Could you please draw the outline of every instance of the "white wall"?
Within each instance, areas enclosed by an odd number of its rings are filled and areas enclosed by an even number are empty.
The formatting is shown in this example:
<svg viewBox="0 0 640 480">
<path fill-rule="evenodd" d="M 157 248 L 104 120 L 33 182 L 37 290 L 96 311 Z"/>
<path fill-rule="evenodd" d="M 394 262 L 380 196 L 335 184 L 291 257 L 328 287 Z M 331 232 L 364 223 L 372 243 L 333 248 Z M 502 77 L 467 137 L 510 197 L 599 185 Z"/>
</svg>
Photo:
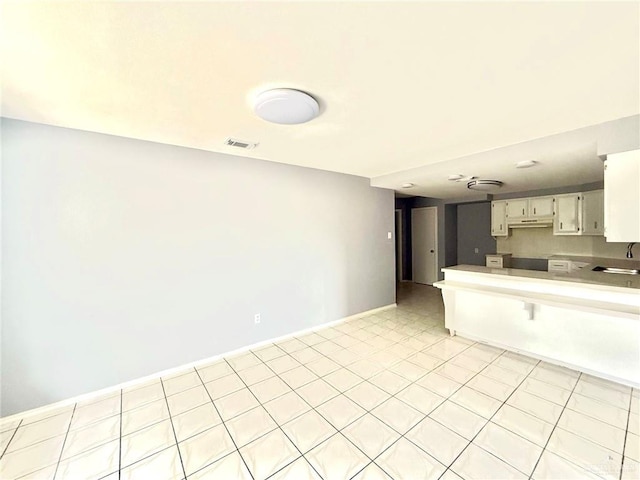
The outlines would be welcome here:
<svg viewBox="0 0 640 480">
<path fill-rule="evenodd" d="M 394 192 L 370 187 L 367 179 L 178 147 L 4 119 L 2 123 L 2 259 L 2 416 L 126 381 L 246 345 L 394 302 L 394 241 L 387 239 L 387 231 L 393 231 Z M 259 312 L 263 322 L 255 327 L 252 315 Z"/>
</svg>

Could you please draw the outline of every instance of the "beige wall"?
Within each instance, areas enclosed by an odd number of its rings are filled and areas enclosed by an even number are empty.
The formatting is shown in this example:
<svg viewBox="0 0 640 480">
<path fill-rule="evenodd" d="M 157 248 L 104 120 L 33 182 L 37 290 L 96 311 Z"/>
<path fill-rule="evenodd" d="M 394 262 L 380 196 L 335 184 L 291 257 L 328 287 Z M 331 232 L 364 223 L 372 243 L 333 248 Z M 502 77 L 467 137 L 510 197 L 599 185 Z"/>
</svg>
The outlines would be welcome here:
<svg viewBox="0 0 640 480">
<path fill-rule="evenodd" d="M 553 228 L 548 228 L 510 229 L 510 235 L 506 237 L 499 237 L 496 244 L 498 253 L 510 253 L 515 257 L 538 258 L 545 258 L 551 255 L 563 254 L 567 255 L 624 258 L 626 253 L 626 243 L 607 243 L 602 236 L 559 236 L 553 235 Z"/>
</svg>

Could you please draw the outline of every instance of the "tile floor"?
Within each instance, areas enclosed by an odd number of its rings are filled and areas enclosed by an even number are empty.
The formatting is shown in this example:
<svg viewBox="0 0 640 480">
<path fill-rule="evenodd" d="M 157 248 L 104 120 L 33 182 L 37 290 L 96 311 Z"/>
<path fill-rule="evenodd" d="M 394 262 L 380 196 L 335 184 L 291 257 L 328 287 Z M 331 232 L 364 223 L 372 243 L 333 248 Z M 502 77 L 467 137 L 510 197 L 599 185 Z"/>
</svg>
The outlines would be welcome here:
<svg viewBox="0 0 640 480">
<path fill-rule="evenodd" d="M 443 326 L 443 309 L 438 290 L 409 284 L 401 287 L 397 308 L 288 340 L 72 406 L 15 421 L 0 420 L 0 478 L 5 479 L 237 479 L 486 479 L 525 478 L 542 479 L 628 479 L 640 477 L 639 407 L 640 397 L 637 390 L 457 337 L 449 337 Z"/>
</svg>

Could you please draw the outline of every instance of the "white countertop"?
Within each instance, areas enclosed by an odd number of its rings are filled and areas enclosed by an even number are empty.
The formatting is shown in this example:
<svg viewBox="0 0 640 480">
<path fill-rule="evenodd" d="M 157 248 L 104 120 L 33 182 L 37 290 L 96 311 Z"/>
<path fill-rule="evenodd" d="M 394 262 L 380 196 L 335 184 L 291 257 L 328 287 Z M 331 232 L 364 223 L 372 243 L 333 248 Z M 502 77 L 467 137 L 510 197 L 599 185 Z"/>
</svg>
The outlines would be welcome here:
<svg viewBox="0 0 640 480">
<path fill-rule="evenodd" d="M 582 261 L 586 258 L 590 263 L 578 271 L 567 273 L 551 272 L 506 268 L 495 268 L 473 265 L 460 265 L 443 268 L 444 273 L 448 270 L 487 274 L 518 278 L 526 278 L 576 283 L 586 285 L 611 286 L 609 287 L 640 289 L 640 275 L 615 274 L 591 271 L 596 265 L 626 268 L 640 268 L 640 260 L 631 261 L 624 259 L 619 262 L 613 262 L 618 259 L 595 259 L 591 257 L 577 257 L 557 256 L 560 258 L 569 260 Z M 593 262 L 593 260 L 604 260 L 601 262 Z"/>
</svg>

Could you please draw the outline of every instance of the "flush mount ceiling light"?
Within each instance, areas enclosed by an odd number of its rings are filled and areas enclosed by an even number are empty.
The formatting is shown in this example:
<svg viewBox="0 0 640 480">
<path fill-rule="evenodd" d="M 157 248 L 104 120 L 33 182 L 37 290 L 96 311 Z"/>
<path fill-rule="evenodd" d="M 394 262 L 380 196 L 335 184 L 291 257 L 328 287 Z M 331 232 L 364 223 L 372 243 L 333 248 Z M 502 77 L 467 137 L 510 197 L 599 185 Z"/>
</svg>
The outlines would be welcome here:
<svg viewBox="0 0 640 480">
<path fill-rule="evenodd" d="M 535 166 L 537 163 L 536 161 L 532 160 L 522 160 L 524 161 L 517 162 L 515 165 L 516 168 L 527 168 Z"/>
<path fill-rule="evenodd" d="M 467 183 L 467 188 L 469 189 L 483 191 L 487 191 L 499 188 L 501 187 L 503 183 L 497 180 L 489 180 L 480 179 L 476 180 L 473 180 Z"/>
<path fill-rule="evenodd" d="M 405 183 L 401 185 L 401 188 L 406 189 L 411 188 L 415 186 L 413 183 Z"/>
<path fill-rule="evenodd" d="M 290 89 L 274 89 L 260 93 L 256 98 L 254 104 L 254 112 L 261 118 L 267 121 L 280 124 L 298 124 L 307 122 L 318 116 L 320 110 L 318 102 L 312 97 L 306 93 L 298 90 Z"/>
</svg>

